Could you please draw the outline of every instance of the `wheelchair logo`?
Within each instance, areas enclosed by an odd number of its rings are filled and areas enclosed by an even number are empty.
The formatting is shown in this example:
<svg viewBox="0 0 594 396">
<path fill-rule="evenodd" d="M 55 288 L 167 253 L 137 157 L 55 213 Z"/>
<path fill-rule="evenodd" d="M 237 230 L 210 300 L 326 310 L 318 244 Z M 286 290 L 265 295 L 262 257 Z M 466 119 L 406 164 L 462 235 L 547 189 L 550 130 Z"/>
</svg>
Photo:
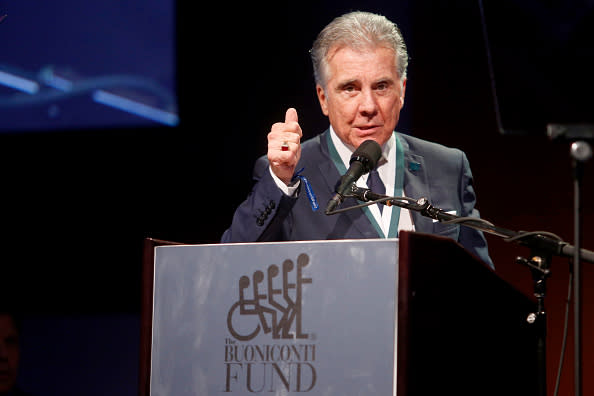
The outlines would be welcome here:
<svg viewBox="0 0 594 396">
<path fill-rule="evenodd" d="M 302 300 L 303 284 L 312 284 L 312 278 L 303 278 L 303 270 L 309 263 L 309 257 L 305 254 L 299 254 L 296 264 L 290 259 L 285 260 L 282 265 L 282 274 L 277 265 L 273 264 L 267 268 L 266 275 L 261 271 L 255 271 L 251 278 L 245 275 L 239 279 L 239 300 L 234 303 L 228 311 L 227 320 L 228 330 L 234 338 L 240 341 L 248 341 L 253 339 L 261 332 L 271 335 L 273 339 L 307 339 L 308 335 L 302 332 Z M 250 285 L 252 294 L 250 298 Z"/>
</svg>

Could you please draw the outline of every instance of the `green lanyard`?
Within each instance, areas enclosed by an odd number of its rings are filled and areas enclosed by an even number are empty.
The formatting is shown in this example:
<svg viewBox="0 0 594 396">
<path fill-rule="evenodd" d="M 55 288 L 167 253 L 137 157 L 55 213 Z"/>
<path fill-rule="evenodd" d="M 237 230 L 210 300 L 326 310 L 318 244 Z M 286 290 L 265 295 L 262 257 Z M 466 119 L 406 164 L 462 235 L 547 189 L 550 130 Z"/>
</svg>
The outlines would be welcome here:
<svg viewBox="0 0 594 396">
<path fill-rule="evenodd" d="M 395 135 L 396 147 L 396 169 L 393 196 L 402 196 L 404 177 L 404 156 L 402 144 L 397 135 Z M 329 131 L 327 134 L 327 142 L 331 159 L 338 170 L 340 174 L 345 174 L 347 170 L 332 141 L 330 133 Z M 398 235 L 398 227 L 400 215 L 400 206 L 392 206 L 392 211 L 390 224 L 388 238 L 396 238 Z M 385 235 L 368 207 L 363 207 L 362 209 L 369 220 L 374 227 L 381 238 L 385 238 Z"/>
</svg>

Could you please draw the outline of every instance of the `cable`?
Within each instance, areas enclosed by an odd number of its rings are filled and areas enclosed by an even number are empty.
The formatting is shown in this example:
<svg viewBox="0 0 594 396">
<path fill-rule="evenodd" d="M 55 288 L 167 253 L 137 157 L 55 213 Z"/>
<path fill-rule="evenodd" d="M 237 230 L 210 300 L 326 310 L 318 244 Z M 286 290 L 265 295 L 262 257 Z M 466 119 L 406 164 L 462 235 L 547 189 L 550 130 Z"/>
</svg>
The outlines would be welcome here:
<svg viewBox="0 0 594 396">
<path fill-rule="evenodd" d="M 553 396 L 557 396 L 558 394 L 565 353 L 567 341 L 568 331 L 569 313 L 571 297 L 572 293 L 573 273 L 570 271 L 569 277 L 568 292 L 566 301 L 566 305 L 563 331 L 561 352 L 560 353 L 559 362 L 556 381 Z M 572 266 L 569 267 L 572 268 Z"/>
<path fill-rule="evenodd" d="M 563 239 L 557 235 L 553 233 L 544 231 L 535 231 L 531 232 L 521 232 L 517 235 L 512 237 L 504 238 L 504 241 L 509 242 L 515 241 L 521 239 L 531 236 L 536 235 L 548 236 L 549 237 L 558 240 L 559 242 L 563 242 Z"/>
<path fill-rule="evenodd" d="M 416 204 L 416 200 L 406 197 L 390 197 L 388 196 L 377 200 L 365 202 L 365 203 L 334 210 L 326 214 L 328 215 L 339 214 L 353 209 L 366 207 L 371 205 L 384 203 L 389 201 L 388 206 L 398 206 L 406 208 L 412 208 Z M 359 198 L 351 194 L 344 196 L 350 198 L 355 198 L 359 200 Z M 401 205 L 396 204 L 394 201 L 400 201 Z"/>
<path fill-rule="evenodd" d="M 503 134 L 503 128 L 500 111 L 499 104 L 495 81 L 494 70 L 490 48 L 490 46 L 487 29 L 483 1 L 479 0 L 478 1 L 480 12 L 483 37 L 485 42 L 486 52 L 488 67 L 491 89 L 492 94 L 494 103 L 494 109 L 496 121 L 499 132 Z"/>
<path fill-rule="evenodd" d="M 472 217 L 466 216 L 468 217 L 461 217 L 450 220 L 444 221 L 440 221 L 441 224 L 452 224 L 470 222 L 474 222 L 478 223 L 492 227 L 495 227 L 495 225 L 488 221 L 480 218 Z"/>
</svg>

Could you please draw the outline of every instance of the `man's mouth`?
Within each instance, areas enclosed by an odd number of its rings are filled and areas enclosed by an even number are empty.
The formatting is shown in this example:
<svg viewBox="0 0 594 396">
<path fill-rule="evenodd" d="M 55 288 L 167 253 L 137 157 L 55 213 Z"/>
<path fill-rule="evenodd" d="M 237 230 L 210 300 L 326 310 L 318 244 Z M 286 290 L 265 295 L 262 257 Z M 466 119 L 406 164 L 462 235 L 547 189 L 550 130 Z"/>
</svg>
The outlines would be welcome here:
<svg viewBox="0 0 594 396">
<path fill-rule="evenodd" d="M 363 133 L 369 133 L 374 132 L 381 127 L 378 125 L 360 125 L 353 127 L 357 130 Z"/>
</svg>

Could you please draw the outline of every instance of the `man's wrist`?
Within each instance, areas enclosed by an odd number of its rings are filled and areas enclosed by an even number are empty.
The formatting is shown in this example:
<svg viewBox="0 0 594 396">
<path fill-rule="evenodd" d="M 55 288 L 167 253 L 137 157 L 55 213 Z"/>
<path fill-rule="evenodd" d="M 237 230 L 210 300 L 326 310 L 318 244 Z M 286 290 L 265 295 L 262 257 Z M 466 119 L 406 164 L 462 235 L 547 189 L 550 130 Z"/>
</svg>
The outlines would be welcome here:
<svg viewBox="0 0 594 396">
<path fill-rule="evenodd" d="M 294 196 L 300 184 L 300 179 L 298 179 L 298 178 L 289 185 L 287 185 L 272 171 L 271 167 L 269 167 L 269 171 L 274 181 L 277 186 L 285 195 L 290 196 Z"/>
</svg>

